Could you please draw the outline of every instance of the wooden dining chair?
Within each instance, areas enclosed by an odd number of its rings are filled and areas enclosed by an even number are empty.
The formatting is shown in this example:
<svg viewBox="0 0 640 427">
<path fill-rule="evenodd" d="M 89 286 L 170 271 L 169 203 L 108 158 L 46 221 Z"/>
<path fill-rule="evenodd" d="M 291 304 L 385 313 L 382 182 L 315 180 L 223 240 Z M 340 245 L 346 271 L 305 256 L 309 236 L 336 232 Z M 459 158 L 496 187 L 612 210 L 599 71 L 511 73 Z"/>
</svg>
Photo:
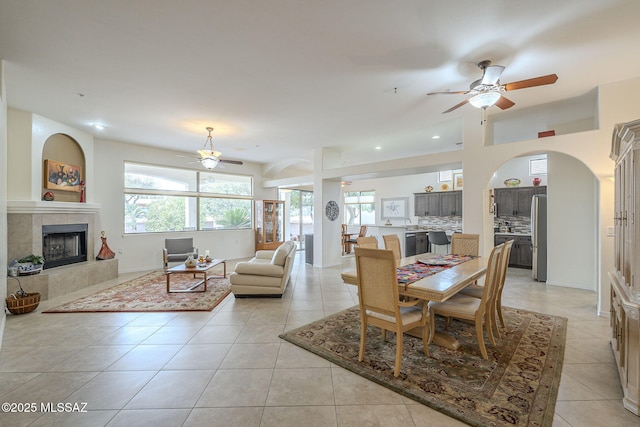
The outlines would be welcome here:
<svg viewBox="0 0 640 427">
<path fill-rule="evenodd" d="M 341 233 L 342 251 L 342 255 L 343 255 L 351 253 L 351 251 L 353 243 L 351 242 L 351 238 L 352 234 L 348 233 L 347 224 L 342 224 L 341 227 Z"/>
<path fill-rule="evenodd" d="M 386 342 L 386 330 L 396 333 L 396 351 L 394 371 L 394 376 L 399 377 L 402 360 L 403 340 L 403 333 L 416 327 L 422 327 L 423 332 L 422 339 L 424 353 L 429 357 L 428 342 L 430 329 L 427 325 L 429 320 L 427 305 L 416 299 L 408 302 L 400 301 L 398 287 L 395 259 L 392 251 L 355 247 L 358 294 L 361 324 L 360 333 L 359 361 L 363 362 L 364 358 L 368 325 L 376 326 L 382 329 L 382 340 Z"/>
<path fill-rule="evenodd" d="M 505 282 L 508 269 L 509 259 L 514 240 L 510 240 L 504 243 L 504 248 L 501 255 L 500 266 L 500 272 L 499 285 L 493 294 L 493 298 L 490 304 L 491 322 L 492 327 L 494 327 L 498 338 L 501 338 L 501 334 L 497 324 L 498 319 L 499 319 L 503 329 L 505 325 L 502 313 L 501 297 Z M 482 285 L 472 284 L 459 292 L 459 294 L 467 295 L 477 298 L 481 298 L 484 290 Z"/>
<path fill-rule="evenodd" d="M 451 237 L 451 254 L 465 255 L 478 256 L 479 252 L 479 234 L 472 234 L 454 233 Z"/>
<path fill-rule="evenodd" d="M 443 302 L 430 301 L 429 306 L 429 310 L 431 314 L 430 323 L 431 327 L 435 328 L 435 315 L 440 315 L 446 317 L 446 327 L 451 318 L 455 318 L 475 322 L 477 340 L 483 359 L 489 359 L 484 341 L 483 331 L 486 331 L 491 344 L 495 346 L 495 340 L 492 332 L 490 306 L 492 296 L 499 283 L 501 254 L 504 247 L 504 243 L 495 247 L 492 251 L 488 261 L 483 290 L 482 298 L 478 298 L 458 293 L 447 300 Z M 434 333 L 431 331 L 429 340 L 433 338 Z"/>
<path fill-rule="evenodd" d="M 368 226 L 366 225 L 361 225 L 360 228 L 358 235 L 355 237 L 351 238 L 350 242 L 353 244 L 357 244 L 357 239 L 361 237 L 366 237 Z"/>
<path fill-rule="evenodd" d="M 368 236 L 366 237 L 358 237 L 357 240 L 357 247 L 369 248 L 374 249 L 378 249 L 378 242 L 375 236 Z"/>
<path fill-rule="evenodd" d="M 400 240 L 397 234 L 392 234 L 388 235 L 382 235 L 385 247 L 385 249 L 390 250 L 394 253 L 394 257 L 396 260 L 396 267 L 400 266 L 402 255 Z"/>
</svg>

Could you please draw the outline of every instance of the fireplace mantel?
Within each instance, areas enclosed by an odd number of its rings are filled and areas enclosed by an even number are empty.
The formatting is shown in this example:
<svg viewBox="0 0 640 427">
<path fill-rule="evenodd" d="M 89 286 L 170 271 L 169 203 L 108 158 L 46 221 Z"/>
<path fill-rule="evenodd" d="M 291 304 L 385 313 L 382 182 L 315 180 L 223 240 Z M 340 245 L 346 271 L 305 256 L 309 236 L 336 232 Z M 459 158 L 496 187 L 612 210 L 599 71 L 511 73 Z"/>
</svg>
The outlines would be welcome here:
<svg viewBox="0 0 640 427">
<path fill-rule="evenodd" d="M 62 213 L 83 213 L 94 214 L 100 211 L 101 205 L 98 204 L 86 203 L 64 202 L 48 201 L 7 201 L 7 214 L 39 214 Z"/>
</svg>

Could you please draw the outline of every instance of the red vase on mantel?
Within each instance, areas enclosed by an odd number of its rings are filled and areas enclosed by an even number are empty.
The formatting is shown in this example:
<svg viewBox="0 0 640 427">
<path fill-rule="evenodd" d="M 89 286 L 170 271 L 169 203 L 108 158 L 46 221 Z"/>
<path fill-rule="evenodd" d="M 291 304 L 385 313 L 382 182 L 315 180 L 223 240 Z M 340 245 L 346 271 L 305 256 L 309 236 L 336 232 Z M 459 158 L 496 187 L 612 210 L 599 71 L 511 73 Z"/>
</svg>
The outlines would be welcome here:
<svg viewBox="0 0 640 427">
<path fill-rule="evenodd" d="M 538 186 L 539 186 L 541 182 L 541 178 L 536 177 L 536 178 L 533 179 L 533 185 L 537 187 Z"/>
</svg>

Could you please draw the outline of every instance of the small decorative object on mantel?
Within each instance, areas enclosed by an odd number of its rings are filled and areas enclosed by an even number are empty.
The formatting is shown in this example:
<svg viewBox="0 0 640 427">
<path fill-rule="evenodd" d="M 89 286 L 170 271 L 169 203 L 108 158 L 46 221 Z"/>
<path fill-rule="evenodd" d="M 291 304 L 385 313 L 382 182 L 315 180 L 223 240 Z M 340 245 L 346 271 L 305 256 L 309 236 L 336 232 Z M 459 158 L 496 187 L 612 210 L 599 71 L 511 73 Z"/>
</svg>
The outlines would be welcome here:
<svg viewBox="0 0 640 427">
<path fill-rule="evenodd" d="M 108 247 L 107 242 L 106 236 L 104 231 L 101 231 L 101 234 L 102 246 L 97 256 L 96 255 L 96 260 L 101 260 L 112 259 L 115 257 L 115 253 Z"/>
<path fill-rule="evenodd" d="M 85 181 L 80 181 L 80 189 L 81 187 L 80 196 L 80 202 L 82 203 L 86 202 L 85 193 L 86 195 L 86 188 Z"/>
<path fill-rule="evenodd" d="M 430 186 L 426 186 L 424 190 L 426 191 L 424 192 L 429 192 L 433 191 L 433 187 L 429 185 Z"/>
<path fill-rule="evenodd" d="M 442 192 L 443 191 L 448 191 L 449 189 L 449 185 L 445 183 L 443 184 L 442 184 L 440 188 Z"/>
<path fill-rule="evenodd" d="M 31 293 L 25 292 L 21 286 L 19 279 L 11 277 L 17 281 L 20 289 L 6 298 L 6 308 L 13 314 L 23 314 L 31 312 L 37 308 L 39 304 L 41 296 L 39 292 Z"/>
<path fill-rule="evenodd" d="M 392 224 L 390 220 L 388 218 L 385 224 L 385 226 L 392 226 Z"/>
<path fill-rule="evenodd" d="M 536 177 L 534 178 L 533 179 L 533 186 L 539 186 L 541 182 L 541 178 L 537 177 Z"/>
<path fill-rule="evenodd" d="M 32 254 L 17 260 L 17 269 L 18 275 L 24 276 L 25 275 L 32 275 L 40 273 L 42 271 L 45 260 L 42 256 Z"/>
<path fill-rule="evenodd" d="M 55 199 L 54 193 L 50 191 L 48 191 L 43 194 L 43 200 L 46 201 L 54 201 Z"/>
</svg>

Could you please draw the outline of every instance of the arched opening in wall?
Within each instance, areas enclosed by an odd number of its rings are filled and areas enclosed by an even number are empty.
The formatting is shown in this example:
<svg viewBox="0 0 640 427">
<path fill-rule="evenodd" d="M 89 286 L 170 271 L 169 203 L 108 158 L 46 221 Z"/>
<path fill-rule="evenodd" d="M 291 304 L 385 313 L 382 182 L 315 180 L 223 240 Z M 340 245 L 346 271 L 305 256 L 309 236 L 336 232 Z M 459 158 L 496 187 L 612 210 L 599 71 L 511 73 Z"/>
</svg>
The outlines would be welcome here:
<svg viewBox="0 0 640 427">
<path fill-rule="evenodd" d="M 86 164 L 84 153 L 80 145 L 72 138 L 66 134 L 58 133 L 48 137 L 44 145 L 42 155 L 43 179 L 42 189 L 43 199 L 46 192 L 52 194 L 55 201 L 70 202 L 80 202 L 83 197 L 81 182 L 85 182 Z"/>
<path fill-rule="evenodd" d="M 541 284 L 570 287 L 596 291 L 598 280 L 598 216 L 599 196 L 598 181 L 592 171 L 581 161 L 567 154 L 556 152 L 546 152 L 526 155 L 510 159 L 496 170 L 488 185 L 493 191 L 495 204 L 494 211 L 494 243 L 500 243 L 511 238 L 515 240 L 509 266 L 531 270 L 531 275 L 535 275 Z M 546 194 L 546 213 L 535 215 L 532 210 L 536 196 Z M 547 174 L 533 174 L 532 168 L 540 167 L 540 160 L 546 158 Z M 534 178 L 540 178 L 539 186 L 534 185 Z M 536 238 L 535 233 L 544 229 L 543 233 Z"/>
</svg>

